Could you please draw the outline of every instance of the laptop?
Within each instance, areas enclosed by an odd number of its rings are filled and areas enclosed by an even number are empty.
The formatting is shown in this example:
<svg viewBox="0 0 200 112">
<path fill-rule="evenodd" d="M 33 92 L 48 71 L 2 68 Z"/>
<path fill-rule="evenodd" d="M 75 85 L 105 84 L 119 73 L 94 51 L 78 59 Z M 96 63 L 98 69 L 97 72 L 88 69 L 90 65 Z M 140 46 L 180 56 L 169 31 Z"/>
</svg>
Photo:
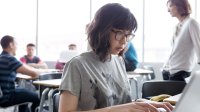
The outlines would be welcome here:
<svg viewBox="0 0 200 112">
<path fill-rule="evenodd" d="M 174 110 L 171 112 L 200 112 L 200 86 L 199 88 L 200 84 L 200 71 L 194 71 L 193 73 L 192 71 L 191 77 L 189 81 L 183 91 L 178 101 L 175 106 Z M 160 112 L 166 112 L 163 108 L 159 108 Z"/>
<path fill-rule="evenodd" d="M 200 112 L 200 86 L 199 88 L 200 84 L 200 71 L 196 71 L 192 72 L 190 81 L 188 83 L 184 89 L 182 94 L 177 104 L 175 106 L 175 110 L 174 108 L 173 112 Z"/>
</svg>

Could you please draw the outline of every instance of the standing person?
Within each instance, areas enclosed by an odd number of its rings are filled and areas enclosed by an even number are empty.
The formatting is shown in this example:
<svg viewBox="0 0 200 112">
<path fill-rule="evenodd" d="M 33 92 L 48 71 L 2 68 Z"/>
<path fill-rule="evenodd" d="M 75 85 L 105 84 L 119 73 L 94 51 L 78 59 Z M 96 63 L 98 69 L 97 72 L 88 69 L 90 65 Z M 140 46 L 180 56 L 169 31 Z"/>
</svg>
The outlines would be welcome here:
<svg viewBox="0 0 200 112">
<path fill-rule="evenodd" d="M 27 89 L 21 88 L 15 88 L 15 86 L 16 74 L 19 73 L 25 74 L 34 77 L 38 77 L 40 72 L 35 69 L 30 67 L 23 64 L 14 57 L 16 53 L 17 45 L 16 47 L 16 42 L 14 38 L 11 36 L 7 35 L 1 38 L 1 45 L 3 50 L 1 54 L 0 55 L 0 85 L 3 95 L 4 96 L 0 97 L 0 105 L 1 107 L 5 107 L 23 103 L 27 102 L 31 102 L 32 104 L 31 108 L 32 112 L 35 112 L 36 107 L 39 105 L 40 101 L 37 93 L 33 92 L 31 92 Z M 28 105 L 20 105 L 19 108 L 19 112 L 25 112 L 29 111 L 27 109 Z"/>
<path fill-rule="evenodd" d="M 39 57 L 35 56 L 34 55 L 35 49 L 35 45 L 31 43 L 29 43 L 29 45 L 28 43 L 26 47 L 27 55 L 24 55 L 24 56 L 20 58 L 20 61 L 26 64 L 27 64 L 32 67 L 37 68 L 47 69 L 48 68 L 47 64 L 42 61 Z"/>
<path fill-rule="evenodd" d="M 200 30 L 199 23 L 197 23 L 197 21 L 190 17 L 191 9 L 190 5 L 188 1 L 189 0 L 168 0 L 167 4 L 168 10 L 172 17 L 176 17 L 177 18 L 179 22 L 176 26 L 176 27 L 172 40 L 172 50 L 168 60 L 164 66 L 162 74 L 163 74 L 163 79 L 166 80 L 170 80 L 185 81 L 185 78 L 190 76 L 192 70 L 195 64 L 195 53 L 198 58 L 197 62 L 200 62 Z"/>
<path fill-rule="evenodd" d="M 127 48 L 126 52 L 125 52 L 123 57 L 125 62 L 126 71 L 134 71 L 138 66 L 138 62 L 139 64 L 136 51 L 134 46 L 130 41 L 127 46 Z"/>
<path fill-rule="evenodd" d="M 83 53 L 69 61 L 69 65 L 64 67 L 63 78 L 60 87 L 59 86 L 60 93 L 59 112 L 85 111 L 90 112 L 139 112 L 143 111 L 148 112 L 158 112 L 157 107 L 161 107 L 166 108 L 167 112 L 171 112 L 172 106 L 168 103 L 148 102 L 150 103 L 140 102 L 132 102 L 130 94 L 130 85 L 128 80 L 124 62 L 122 56 L 124 49 L 129 41 L 134 37 L 134 33 L 137 28 L 137 23 L 135 18 L 131 12 L 120 4 L 116 3 L 109 3 L 100 8 L 97 12 L 87 31 L 89 43 L 93 51 Z"/>
</svg>

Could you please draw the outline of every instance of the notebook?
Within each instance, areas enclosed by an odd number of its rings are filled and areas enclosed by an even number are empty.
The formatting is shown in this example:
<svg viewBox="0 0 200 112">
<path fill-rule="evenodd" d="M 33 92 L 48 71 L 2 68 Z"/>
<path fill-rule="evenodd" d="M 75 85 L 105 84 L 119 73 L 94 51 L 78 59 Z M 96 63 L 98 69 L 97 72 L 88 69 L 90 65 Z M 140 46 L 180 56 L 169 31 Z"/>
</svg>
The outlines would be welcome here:
<svg viewBox="0 0 200 112">
<path fill-rule="evenodd" d="M 179 100 L 175 106 L 175 110 L 174 108 L 173 112 L 200 112 L 200 71 L 194 71 L 196 72 L 192 72 L 190 81 L 188 83 L 184 89 L 182 94 Z"/>
</svg>

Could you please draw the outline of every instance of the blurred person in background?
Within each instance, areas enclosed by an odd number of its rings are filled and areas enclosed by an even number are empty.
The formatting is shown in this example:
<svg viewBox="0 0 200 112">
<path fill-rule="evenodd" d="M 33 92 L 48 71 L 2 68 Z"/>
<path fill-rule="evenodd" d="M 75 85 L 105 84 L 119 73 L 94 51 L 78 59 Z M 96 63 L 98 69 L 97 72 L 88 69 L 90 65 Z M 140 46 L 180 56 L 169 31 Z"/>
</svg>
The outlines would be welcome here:
<svg viewBox="0 0 200 112">
<path fill-rule="evenodd" d="M 168 80 L 185 81 L 185 78 L 189 77 L 195 65 L 195 63 L 200 63 L 200 27 L 198 22 L 194 19 L 190 17 L 191 12 L 191 8 L 189 3 L 188 0 L 168 0 L 167 3 L 168 12 L 172 15 L 170 16 L 177 18 L 179 22 L 178 23 L 175 28 L 171 43 L 172 47 L 172 48 L 171 52 L 167 61 L 164 65 L 162 73 L 163 77 L 164 80 Z M 196 55 L 197 57 L 197 62 L 196 61 Z"/>
<path fill-rule="evenodd" d="M 64 67 L 66 63 L 74 57 L 78 55 L 79 54 L 77 50 L 77 45 L 75 44 L 69 44 L 68 47 L 68 51 L 62 51 L 60 54 L 60 56 L 55 66 L 56 69 L 63 70 Z"/>
<path fill-rule="evenodd" d="M 35 112 L 36 107 L 39 106 L 40 100 L 37 93 L 24 88 L 18 87 L 15 86 L 15 82 L 17 73 L 21 73 L 32 77 L 35 78 L 39 77 L 40 71 L 37 69 L 30 67 L 25 64 L 22 63 L 14 57 L 16 55 L 17 45 L 16 41 L 15 41 L 14 37 L 7 35 L 1 38 L 1 45 L 3 50 L 0 55 L 0 88 L 2 92 L 3 95 L 0 98 L 0 106 L 2 107 L 6 107 L 24 103 L 29 102 L 33 103 L 32 104 L 31 107 L 31 111 L 34 112 Z M 19 112 L 29 112 L 28 105 L 29 104 L 24 104 L 19 106 Z"/>
<path fill-rule="evenodd" d="M 20 58 L 20 60 L 21 62 L 26 64 L 32 67 L 40 69 L 47 69 L 48 67 L 46 63 L 42 61 L 39 57 L 34 55 L 35 51 L 35 45 L 32 43 L 28 43 L 30 44 L 27 44 L 26 48 L 27 54 Z"/>
</svg>

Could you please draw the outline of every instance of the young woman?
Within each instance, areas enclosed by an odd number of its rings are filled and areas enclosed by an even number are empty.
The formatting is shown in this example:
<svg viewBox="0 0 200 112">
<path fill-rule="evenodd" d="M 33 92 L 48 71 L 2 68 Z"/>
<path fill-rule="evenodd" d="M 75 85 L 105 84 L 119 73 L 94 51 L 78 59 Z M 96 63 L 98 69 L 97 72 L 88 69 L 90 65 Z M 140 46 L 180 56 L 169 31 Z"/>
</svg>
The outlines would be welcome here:
<svg viewBox="0 0 200 112">
<path fill-rule="evenodd" d="M 132 13 L 128 9 L 117 3 L 109 3 L 100 8 L 97 12 L 93 20 L 90 24 L 87 30 L 88 38 L 89 43 L 92 49 L 92 51 L 84 53 L 74 58 L 69 62 L 68 66 L 65 66 L 63 76 L 62 82 L 59 89 L 61 93 L 60 95 L 59 112 L 87 111 L 96 112 L 158 112 L 157 107 L 161 107 L 166 108 L 167 112 L 171 112 L 172 106 L 168 103 L 159 103 L 151 102 L 153 103 L 137 102 L 132 102 L 130 95 L 130 87 L 125 68 L 125 65 L 122 56 L 124 50 L 127 45 L 127 43 L 133 39 L 134 35 L 133 33 L 137 30 L 137 23 L 135 18 Z"/>
<path fill-rule="evenodd" d="M 167 4 L 168 10 L 172 17 L 176 17 L 177 18 L 179 22 L 176 26 L 174 34 L 172 40 L 172 50 L 168 60 L 164 66 L 163 71 L 163 76 L 164 80 L 172 80 L 185 81 L 185 78 L 189 76 L 195 64 L 195 52 L 198 59 L 197 61 L 200 62 L 200 29 L 199 25 L 196 20 L 190 17 L 191 9 L 188 0 L 168 0 Z"/>
</svg>

